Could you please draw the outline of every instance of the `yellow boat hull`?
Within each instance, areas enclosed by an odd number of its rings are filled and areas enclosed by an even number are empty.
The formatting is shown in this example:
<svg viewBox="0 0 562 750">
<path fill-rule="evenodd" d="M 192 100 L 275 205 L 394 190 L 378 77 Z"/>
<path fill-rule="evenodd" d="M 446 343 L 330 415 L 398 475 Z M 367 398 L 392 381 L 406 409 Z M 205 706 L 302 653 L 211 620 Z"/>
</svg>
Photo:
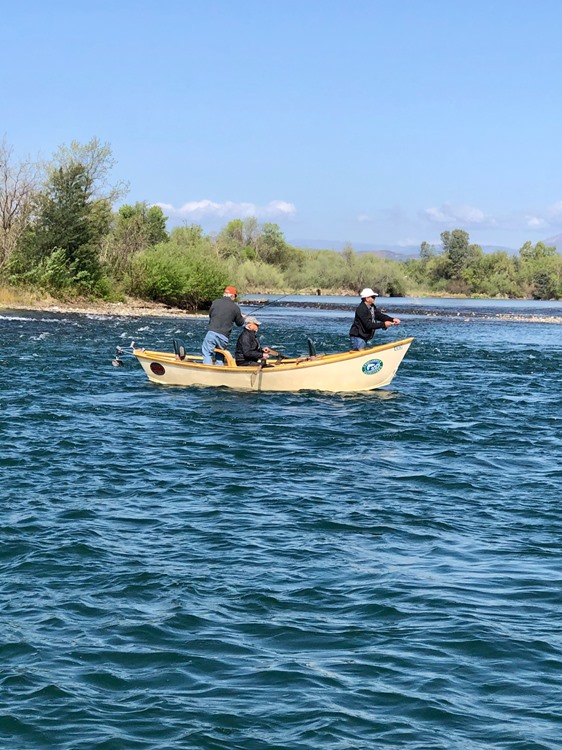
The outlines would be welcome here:
<svg viewBox="0 0 562 750">
<path fill-rule="evenodd" d="M 281 392 L 295 392 L 303 390 L 314 390 L 330 392 L 356 392 L 367 391 L 387 386 L 393 379 L 414 338 L 402 340 L 358 351 L 270 361 L 266 367 L 209 366 L 201 363 L 200 358 L 190 357 L 181 360 L 173 353 L 134 349 L 133 352 L 151 382 L 173 386 L 192 386 L 225 387 L 243 390 Z"/>
</svg>

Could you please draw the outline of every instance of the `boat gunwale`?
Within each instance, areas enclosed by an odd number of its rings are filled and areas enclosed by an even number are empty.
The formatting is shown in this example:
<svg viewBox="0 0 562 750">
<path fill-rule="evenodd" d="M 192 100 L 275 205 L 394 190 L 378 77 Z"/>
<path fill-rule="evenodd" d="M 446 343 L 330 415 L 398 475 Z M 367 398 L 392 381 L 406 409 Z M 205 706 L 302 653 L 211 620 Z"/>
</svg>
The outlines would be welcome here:
<svg viewBox="0 0 562 750">
<path fill-rule="evenodd" d="M 235 365 L 221 365 L 221 371 L 239 372 L 241 370 L 252 372 L 259 370 L 264 374 L 273 370 L 277 372 L 318 366 L 351 360 L 368 355 L 374 355 L 379 352 L 411 344 L 415 337 L 408 338 L 395 341 L 373 347 L 330 354 L 323 354 L 313 357 L 291 358 L 289 362 L 278 361 L 265 368 L 246 366 L 242 367 Z M 216 371 L 216 365 L 209 365 L 187 359 L 179 360 L 173 352 L 162 352 L 154 350 L 133 349 L 133 355 L 139 359 L 158 361 L 163 361 L 170 365 L 174 365 L 183 368 L 208 369 Z"/>
</svg>

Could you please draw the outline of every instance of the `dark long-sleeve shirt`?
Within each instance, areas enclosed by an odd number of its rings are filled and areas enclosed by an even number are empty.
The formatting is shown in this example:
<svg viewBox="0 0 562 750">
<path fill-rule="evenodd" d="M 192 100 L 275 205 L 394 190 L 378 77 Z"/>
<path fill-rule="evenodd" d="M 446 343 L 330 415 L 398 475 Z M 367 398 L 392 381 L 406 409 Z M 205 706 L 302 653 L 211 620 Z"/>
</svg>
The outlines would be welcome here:
<svg viewBox="0 0 562 750">
<path fill-rule="evenodd" d="M 263 357 L 264 352 L 259 343 L 256 333 L 245 327 L 238 339 L 235 352 L 236 364 L 240 366 L 257 365 L 259 360 Z"/>
<path fill-rule="evenodd" d="M 234 323 L 238 326 L 242 326 L 244 323 L 240 308 L 230 297 L 223 297 L 212 302 L 209 312 L 209 323 L 208 330 L 229 337 Z"/>
<path fill-rule="evenodd" d="M 384 328 L 385 321 L 392 321 L 393 318 L 379 311 L 375 305 L 371 306 L 367 305 L 364 300 L 357 306 L 355 313 L 355 317 L 348 335 L 361 338 L 367 341 L 371 339 L 376 329 Z"/>
</svg>

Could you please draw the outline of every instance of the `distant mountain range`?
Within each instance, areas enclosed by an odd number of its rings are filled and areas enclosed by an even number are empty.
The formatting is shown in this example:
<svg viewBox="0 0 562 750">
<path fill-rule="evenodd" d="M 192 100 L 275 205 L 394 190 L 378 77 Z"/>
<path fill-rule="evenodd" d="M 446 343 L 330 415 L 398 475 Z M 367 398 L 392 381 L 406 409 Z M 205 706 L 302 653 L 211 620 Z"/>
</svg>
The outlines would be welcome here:
<svg viewBox="0 0 562 750">
<path fill-rule="evenodd" d="M 420 247 L 412 245 L 406 246 L 399 246 L 369 243 L 355 243 L 339 241 L 325 240 L 309 240 L 294 238 L 287 241 L 292 245 L 301 249 L 318 250 L 331 250 L 341 252 L 346 246 L 351 246 L 355 252 L 359 253 L 370 252 L 380 256 L 396 260 L 405 260 L 419 257 Z"/>
<path fill-rule="evenodd" d="M 562 234 L 559 234 L 542 241 L 547 245 L 554 245 L 557 249 L 558 253 L 562 251 Z"/>
<path fill-rule="evenodd" d="M 358 253 L 370 252 L 378 256 L 401 261 L 419 258 L 420 250 L 420 245 L 407 245 L 403 246 L 374 243 L 353 243 L 340 241 L 322 240 L 307 240 L 295 238 L 289 241 L 292 245 L 303 249 L 318 250 L 332 250 L 340 252 L 347 246 L 351 245 L 354 251 Z M 483 245 L 482 248 L 485 253 L 503 251 L 509 254 L 517 254 L 520 249 L 506 246 L 494 245 Z M 542 241 L 547 245 L 554 245 L 558 252 L 562 251 L 562 233 Z"/>
</svg>

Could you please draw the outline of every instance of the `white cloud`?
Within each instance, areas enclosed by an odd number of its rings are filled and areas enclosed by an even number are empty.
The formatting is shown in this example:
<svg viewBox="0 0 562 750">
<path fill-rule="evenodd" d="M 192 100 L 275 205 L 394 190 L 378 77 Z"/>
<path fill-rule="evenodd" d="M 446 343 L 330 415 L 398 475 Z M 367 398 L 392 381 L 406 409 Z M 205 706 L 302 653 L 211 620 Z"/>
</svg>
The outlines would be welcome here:
<svg viewBox="0 0 562 750">
<path fill-rule="evenodd" d="M 419 242 L 421 241 L 411 238 L 405 238 L 407 239 L 397 241 L 395 244 L 399 247 L 409 247 L 422 244 Z"/>
<path fill-rule="evenodd" d="M 357 221 L 361 223 L 367 223 L 372 222 L 372 218 L 367 214 L 366 213 L 362 213 L 357 216 Z"/>
<path fill-rule="evenodd" d="M 292 218 L 296 213 L 296 208 L 294 204 L 281 200 L 274 200 L 263 206 L 248 202 L 241 202 L 227 201 L 223 203 L 218 203 L 205 198 L 204 200 L 187 202 L 180 207 L 174 207 L 173 205 L 160 202 L 156 203 L 166 213 L 173 217 L 196 220 L 217 218 L 224 219 L 245 218 L 254 217 L 262 219 L 275 218 Z"/>
<path fill-rule="evenodd" d="M 446 203 L 441 208 L 432 207 L 428 208 L 423 211 L 425 218 L 431 222 L 447 226 L 459 225 L 469 227 L 495 226 L 498 222 L 492 217 L 487 215 L 481 210 L 475 207 L 464 205 L 456 206 Z"/>
<path fill-rule="evenodd" d="M 543 228 L 547 226 L 547 222 L 543 218 L 536 216 L 526 216 L 526 226 L 531 229 L 539 229 Z"/>
<path fill-rule="evenodd" d="M 558 228 L 562 219 L 562 201 L 559 201 L 537 211 L 530 212 L 523 215 L 524 226 L 529 229 L 536 230 L 545 230 L 549 228 Z"/>
<path fill-rule="evenodd" d="M 496 229 L 512 230 L 516 228 L 540 232 L 558 228 L 562 220 L 562 200 L 543 208 L 535 209 L 518 210 L 502 216 L 489 216 L 479 209 L 468 205 L 455 206 L 447 203 L 440 207 L 433 207 L 425 209 L 422 213 L 423 218 L 432 224 L 445 228 L 464 228 L 468 230 Z"/>
</svg>

